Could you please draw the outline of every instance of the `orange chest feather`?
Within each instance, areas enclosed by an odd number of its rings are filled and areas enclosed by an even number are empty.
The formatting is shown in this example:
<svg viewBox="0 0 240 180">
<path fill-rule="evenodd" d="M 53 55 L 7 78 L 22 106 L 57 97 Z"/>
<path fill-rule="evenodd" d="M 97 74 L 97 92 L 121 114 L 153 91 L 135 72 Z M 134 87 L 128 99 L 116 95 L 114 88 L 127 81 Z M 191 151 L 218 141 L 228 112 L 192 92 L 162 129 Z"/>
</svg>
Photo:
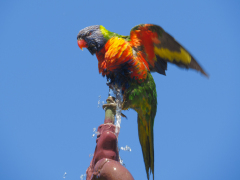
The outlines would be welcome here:
<svg viewBox="0 0 240 180">
<path fill-rule="evenodd" d="M 128 69 L 129 73 L 124 75 L 136 79 L 140 81 L 146 79 L 147 75 L 147 71 L 149 71 L 149 68 L 147 63 L 143 57 L 141 52 L 135 52 L 132 48 L 131 44 L 123 39 L 117 37 L 113 37 L 105 44 L 104 48 L 101 49 L 97 54 L 99 73 L 102 73 L 103 76 L 107 75 L 110 73 L 121 73 L 121 69 Z"/>
</svg>

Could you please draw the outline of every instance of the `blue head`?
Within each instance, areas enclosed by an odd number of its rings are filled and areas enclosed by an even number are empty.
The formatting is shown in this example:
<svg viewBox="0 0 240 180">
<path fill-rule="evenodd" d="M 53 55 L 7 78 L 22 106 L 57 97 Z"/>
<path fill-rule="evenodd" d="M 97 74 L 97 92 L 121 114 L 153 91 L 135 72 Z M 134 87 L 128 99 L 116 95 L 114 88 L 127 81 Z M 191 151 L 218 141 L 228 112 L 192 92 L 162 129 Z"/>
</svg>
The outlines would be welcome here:
<svg viewBox="0 0 240 180">
<path fill-rule="evenodd" d="M 77 36 L 78 44 L 81 49 L 84 47 L 86 47 L 93 56 L 96 52 L 97 52 L 103 48 L 107 40 L 104 37 L 100 29 L 100 25 L 93 25 L 95 26 L 90 26 L 83 29 L 79 31 L 78 35 Z"/>
</svg>

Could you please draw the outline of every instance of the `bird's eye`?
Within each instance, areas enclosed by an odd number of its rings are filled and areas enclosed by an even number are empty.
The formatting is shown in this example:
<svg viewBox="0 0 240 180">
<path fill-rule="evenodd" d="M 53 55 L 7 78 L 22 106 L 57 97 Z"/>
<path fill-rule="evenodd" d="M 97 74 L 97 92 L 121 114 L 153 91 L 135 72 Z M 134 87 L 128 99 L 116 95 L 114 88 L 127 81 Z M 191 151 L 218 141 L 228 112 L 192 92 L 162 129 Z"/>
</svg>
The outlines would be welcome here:
<svg viewBox="0 0 240 180">
<path fill-rule="evenodd" d="M 89 32 L 88 31 L 87 36 L 89 36 L 93 33 Z"/>
</svg>

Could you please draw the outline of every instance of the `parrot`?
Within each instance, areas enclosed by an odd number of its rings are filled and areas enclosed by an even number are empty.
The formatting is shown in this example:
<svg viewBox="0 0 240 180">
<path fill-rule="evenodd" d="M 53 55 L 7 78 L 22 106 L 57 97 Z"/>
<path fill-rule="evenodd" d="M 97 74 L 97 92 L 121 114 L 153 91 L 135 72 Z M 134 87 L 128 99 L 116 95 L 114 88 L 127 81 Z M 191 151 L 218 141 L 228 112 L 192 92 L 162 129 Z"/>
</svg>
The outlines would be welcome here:
<svg viewBox="0 0 240 180">
<path fill-rule="evenodd" d="M 202 68 L 192 55 L 169 34 L 160 26 L 152 24 L 141 24 L 132 28 L 129 35 L 120 35 L 110 31 L 101 25 L 93 25 L 80 30 L 77 36 L 77 42 L 80 49 L 87 48 L 92 55 L 96 55 L 98 62 L 98 69 L 100 74 L 104 77 L 106 77 L 110 85 L 116 85 L 121 88 L 121 92 L 123 96 L 122 110 L 134 109 L 137 112 L 138 134 L 143 156 L 147 178 L 149 180 L 149 175 L 152 174 L 154 180 L 154 142 L 153 131 L 154 121 L 157 110 L 157 98 L 156 85 L 151 74 L 153 71 L 166 76 L 167 64 L 171 63 L 183 68 L 189 69 L 190 68 L 201 72 L 204 76 L 208 77 L 208 75 Z"/>
</svg>

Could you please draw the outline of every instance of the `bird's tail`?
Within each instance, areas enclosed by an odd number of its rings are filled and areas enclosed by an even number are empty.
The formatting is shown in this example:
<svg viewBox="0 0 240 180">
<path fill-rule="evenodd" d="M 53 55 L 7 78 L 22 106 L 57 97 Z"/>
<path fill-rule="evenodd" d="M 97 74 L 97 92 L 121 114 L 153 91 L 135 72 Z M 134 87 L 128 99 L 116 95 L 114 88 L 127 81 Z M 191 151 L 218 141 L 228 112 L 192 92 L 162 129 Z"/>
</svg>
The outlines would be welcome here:
<svg viewBox="0 0 240 180">
<path fill-rule="evenodd" d="M 153 174 L 153 179 L 154 177 L 154 148 L 153 133 L 154 119 L 156 114 L 157 106 L 157 99 L 156 86 L 152 76 L 149 72 L 147 78 L 142 84 L 136 83 L 132 83 L 128 89 L 127 88 L 124 95 L 123 110 L 130 108 L 131 108 L 135 110 L 138 114 L 138 128 L 139 138 L 142 149 L 143 157 L 145 165 L 145 167 L 148 179 L 149 180 L 149 172 Z"/>
<path fill-rule="evenodd" d="M 146 120 L 145 117 L 138 115 L 138 125 L 139 139 L 142 149 L 143 156 L 148 180 L 149 180 L 149 172 L 153 174 L 153 180 L 154 178 L 154 153 L 153 128 L 153 121 L 151 120 Z"/>
</svg>

